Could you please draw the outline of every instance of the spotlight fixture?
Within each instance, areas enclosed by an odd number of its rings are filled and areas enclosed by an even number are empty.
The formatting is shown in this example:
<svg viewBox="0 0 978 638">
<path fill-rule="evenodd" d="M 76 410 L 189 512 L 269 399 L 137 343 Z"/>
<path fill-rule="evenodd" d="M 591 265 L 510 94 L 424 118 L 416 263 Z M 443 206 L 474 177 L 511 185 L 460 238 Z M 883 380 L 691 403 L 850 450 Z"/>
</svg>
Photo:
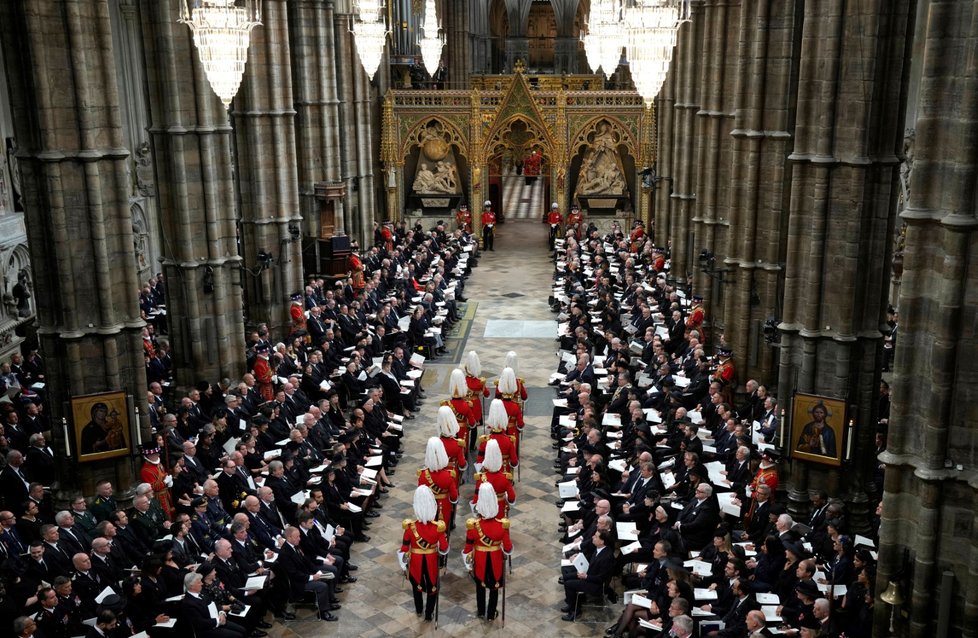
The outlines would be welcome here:
<svg viewBox="0 0 978 638">
<path fill-rule="evenodd" d="M 294 222 L 290 222 L 288 225 L 288 231 L 292 240 L 292 241 L 296 241 L 300 238 L 301 232 L 298 224 Z"/>
<path fill-rule="evenodd" d="M 257 256 L 260 267 L 264 268 L 268 268 L 272 265 L 273 261 L 273 256 L 265 251 L 260 251 Z"/>
<path fill-rule="evenodd" d="M 777 343 L 779 341 L 780 335 L 778 328 L 779 321 L 774 317 L 772 316 L 767 318 L 762 329 L 764 338 L 766 343 L 771 344 Z"/>
</svg>

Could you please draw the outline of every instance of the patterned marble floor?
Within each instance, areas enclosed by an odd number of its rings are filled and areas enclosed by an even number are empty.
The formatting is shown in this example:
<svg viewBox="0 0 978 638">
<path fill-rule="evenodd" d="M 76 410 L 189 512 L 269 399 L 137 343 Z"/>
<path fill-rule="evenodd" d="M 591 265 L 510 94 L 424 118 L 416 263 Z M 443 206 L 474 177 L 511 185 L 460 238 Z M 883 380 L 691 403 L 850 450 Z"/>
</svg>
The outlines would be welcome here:
<svg viewBox="0 0 978 638">
<path fill-rule="evenodd" d="M 540 177 L 527 185 L 524 176 L 508 173 L 502 176 L 503 184 L 503 209 L 506 222 L 521 220 L 542 220 L 542 215 L 549 210 L 548 204 L 544 201 L 545 193 L 545 181 Z"/>
<path fill-rule="evenodd" d="M 526 221 L 505 224 L 498 229 L 495 252 L 485 253 L 465 288 L 470 306 L 477 303 L 465 348 L 478 351 L 486 378 L 496 379 L 509 350 L 515 350 L 520 356 L 520 373 L 530 391 L 523 445 L 521 479 L 516 485 L 518 500 L 511 515 L 514 552 L 507 590 L 506 624 L 485 622 L 475 617 L 474 586 L 465 572 L 459 557 L 463 542 L 466 511 L 460 508 L 443 585 L 438 628 L 415 617 L 410 589 L 397 565 L 395 555 L 401 539 L 401 520 L 412 515 L 411 499 L 416 482 L 415 469 L 423 463 L 424 441 L 435 433 L 434 415 L 440 400 L 446 396 L 447 378 L 455 364 L 429 365 L 423 379 L 428 398 L 417 420 L 411 421 L 404 440 L 405 456 L 392 480 L 398 485 L 384 500 L 381 514 L 369 531 L 372 543 L 355 545 L 352 560 L 360 566 L 358 583 L 345 586 L 338 624 L 315 621 L 310 611 L 298 610 L 298 620 L 276 625 L 270 632 L 274 637 L 355 636 L 366 638 L 393 636 L 446 636 L 507 635 L 544 637 L 600 635 L 618 609 L 586 613 L 582 621 L 570 623 L 560 620 L 563 588 L 557 584 L 560 545 L 556 531 L 558 520 L 549 430 L 551 389 L 546 383 L 556 364 L 554 337 L 485 337 L 487 324 L 493 321 L 553 322 L 547 303 L 553 266 L 547 255 L 545 225 Z M 462 487 L 465 497 L 471 498 L 472 480 Z"/>
</svg>

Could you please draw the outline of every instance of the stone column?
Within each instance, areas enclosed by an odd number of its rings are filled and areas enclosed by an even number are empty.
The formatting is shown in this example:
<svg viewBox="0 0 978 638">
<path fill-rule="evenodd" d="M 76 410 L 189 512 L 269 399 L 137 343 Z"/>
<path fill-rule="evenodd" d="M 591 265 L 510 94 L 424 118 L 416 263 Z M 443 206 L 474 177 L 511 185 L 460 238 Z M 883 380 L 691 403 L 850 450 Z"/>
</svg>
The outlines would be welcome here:
<svg viewBox="0 0 978 638">
<path fill-rule="evenodd" d="M 284 338 L 290 330 L 290 294 L 302 291 L 302 260 L 300 239 L 290 237 L 289 225 L 298 228 L 302 219 L 299 208 L 295 112 L 293 105 L 291 61 L 289 42 L 289 21 L 285 0 L 264 0 L 262 14 L 263 24 L 252 32 L 247 65 L 241 87 L 233 105 L 237 177 L 241 222 L 241 247 L 244 270 L 245 311 L 249 324 L 266 323 L 273 338 Z M 260 252 L 270 254 L 274 262 L 267 269 L 257 259 Z"/>
<path fill-rule="evenodd" d="M 128 207 L 128 151 L 124 144 L 107 0 L 73 0 L 62 2 L 35 2 L 19 0 L 0 3 L 0 33 L 10 90 L 12 122 L 18 145 L 17 154 L 33 274 L 40 348 L 47 361 L 46 389 L 53 433 L 51 445 L 61 461 L 66 446 L 59 421 L 66 416 L 62 406 L 71 396 L 123 389 L 142 400 L 146 382 L 140 332 L 145 322 L 140 319 L 132 231 Z M 81 465 L 59 463 L 63 488 L 90 493 L 96 473 L 105 474 L 127 487 L 131 479 L 129 458 L 125 457 Z M 134 433 L 131 429 L 126 438 L 134 446 Z"/>
<path fill-rule="evenodd" d="M 765 343 L 761 327 L 769 315 L 778 318 L 780 283 L 784 268 L 783 241 L 785 235 L 781 213 L 789 186 L 791 165 L 786 163 L 794 123 L 792 71 L 800 43 L 798 3 L 764 0 L 743 4 L 737 58 L 739 62 L 734 125 L 731 148 L 732 156 L 728 211 L 731 231 L 724 251 L 728 266 L 734 269 L 736 284 L 727 288 L 725 296 L 725 336 L 736 347 L 738 368 L 743 372 L 742 378 L 773 379 L 777 350 Z M 782 393 L 782 405 L 788 395 Z"/>
<path fill-rule="evenodd" d="M 145 0 L 140 4 L 144 41 L 151 121 L 150 136 L 157 171 L 163 235 L 163 267 L 168 293 L 169 324 L 178 386 L 186 387 L 201 379 L 237 378 L 245 370 L 245 348 L 242 318 L 241 260 L 237 247 L 237 212 L 231 148 L 231 127 L 225 109 L 205 78 L 188 26 L 176 22 L 171 4 Z"/>
<path fill-rule="evenodd" d="M 858 425 L 852 463 L 842 484 L 838 472 L 794 460 L 788 486 L 791 511 L 807 511 L 808 489 L 820 486 L 844 495 L 850 507 L 850 522 L 858 531 L 868 525 L 867 488 L 869 463 L 864 463 L 873 447 L 881 352 L 880 324 L 886 307 L 890 242 L 899 186 L 897 154 L 902 150 L 908 29 L 912 23 L 909 1 L 854 3 L 834 0 L 816 5 L 806 2 L 800 52 L 797 107 L 789 196 L 782 348 L 778 384 L 784 400 L 795 390 L 838 397 L 859 408 L 848 416 Z M 841 436 L 844 424 L 840 418 L 835 423 Z"/>
<path fill-rule="evenodd" d="M 922 67 L 916 103 L 907 107 L 916 112 L 913 181 L 908 203 L 900 218 L 907 226 L 903 274 L 899 303 L 901 322 L 894 367 L 893 392 L 887 450 L 880 458 L 886 465 L 878 586 L 880 592 L 896 577 L 907 600 L 908 619 L 898 613 L 895 636 L 935 636 L 939 602 L 945 595 L 951 598 L 951 624 L 947 635 L 978 636 L 978 581 L 975 510 L 976 492 L 973 424 L 978 417 L 976 310 L 978 306 L 978 226 L 976 194 L 978 163 L 974 151 L 978 130 L 978 79 L 975 75 L 973 54 L 978 46 L 978 29 L 974 4 L 932 0 L 918 32 L 923 43 Z M 881 605 L 875 610 L 874 635 L 888 635 L 890 606 Z M 943 591 L 940 572 L 952 571 L 953 590 Z"/>
<path fill-rule="evenodd" d="M 330 0 L 303 0 L 288 3 L 289 40 L 296 128 L 296 151 L 300 205 L 304 235 L 319 238 L 321 233 L 318 205 L 315 194 L 315 184 L 322 181 L 333 182 L 340 180 L 339 100 L 337 94 L 336 41 L 334 30 L 334 2 Z M 345 232 L 345 222 L 340 208 L 336 213 L 336 230 Z"/>
<path fill-rule="evenodd" d="M 738 0 L 705 0 L 702 13 L 696 17 L 701 23 L 698 32 L 701 36 L 699 54 L 691 63 L 704 66 L 704 72 L 698 78 L 697 91 L 701 108 L 697 112 L 696 186 L 697 200 L 692 219 L 694 236 L 693 259 L 705 248 L 716 255 L 716 269 L 730 269 L 726 259 L 726 237 L 729 225 L 727 210 L 731 137 L 735 99 L 738 29 L 741 8 Z M 723 307 L 724 294 L 734 279 L 728 274 L 708 275 L 697 268 L 693 288 L 703 296 L 707 310 L 706 327 L 709 345 L 716 345 L 725 322 Z M 743 344 L 734 344 L 736 361 L 741 361 Z"/>
<path fill-rule="evenodd" d="M 668 236 L 659 241 L 672 241 L 672 271 L 676 277 L 685 278 L 692 275 L 695 264 L 694 244 L 690 221 L 696 201 L 697 191 L 695 178 L 696 160 L 694 149 L 695 131 L 695 114 L 699 109 L 699 97 L 697 93 L 698 77 L 705 67 L 699 62 L 703 27 L 703 5 L 697 2 L 692 5 L 691 14 L 692 20 L 681 27 L 668 82 L 675 102 L 671 127 L 662 129 L 659 148 L 670 148 L 674 189 Z"/>
</svg>

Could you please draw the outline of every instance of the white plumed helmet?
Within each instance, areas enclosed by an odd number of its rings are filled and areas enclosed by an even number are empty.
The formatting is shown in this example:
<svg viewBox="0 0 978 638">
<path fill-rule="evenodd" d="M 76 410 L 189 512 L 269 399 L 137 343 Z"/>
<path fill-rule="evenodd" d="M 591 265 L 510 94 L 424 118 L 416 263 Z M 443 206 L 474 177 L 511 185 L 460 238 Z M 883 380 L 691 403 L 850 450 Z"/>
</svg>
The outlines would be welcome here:
<svg viewBox="0 0 978 638">
<path fill-rule="evenodd" d="M 502 457 L 498 442 L 494 439 L 491 439 L 486 443 L 486 447 L 484 452 L 483 469 L 489 471 L 496 472 L 500 470 L 502 466 Z"/>
<path fill-rule="evenodd" d="M 448 465 L 448 457 L 442 441 L 437 437 L 430 437 L 427 442 L 425 457 L 425 465 L 429 470 L 436 471 L 443 469 Z"/>
<path fill-rule="evenodd" d="M 465 373 L 461 368 L 457 368 L 452 371 L 449 382 L 449 389 L 453 398 L 462 398 L 467 395 L 468 389 L 465 377 Z"/>
<path fill-rule="evenodd" d="M 478 354 L 473 349 L 467 353 L 465 362 L 464 364 L 467 374 L 478 377 L 481 373 L 481 363 Z"/>
<path fill-rule="evenodd" d="M 483 482 L 479 489 L 475 510 L 482 518 L 487 519 L 495 518 L 498 514 L 498 502 L 495 489 L 491 483 Z"/>
<path fill-rule="evenodd" d="M 502 400 L 498 399 L 493 399 L 489 408 L 488 414 L 485 418 L 485 422 L 488 427 L 493 430 L 505 430 L 508 425 L 509 418 Z"/>
<path fill-rule="evenodd" d="M 448 406 L 441 406 L 438 411 L 437 419 L 437 423 L 440 435 L 447 436 L 455 436 L 459 430 L 458 422 L 452 409 Z"/>
<path fill-rule="evenodd" d="M 421 522 L 427 523 L 432 521 L 437 517 L 438 509 L 435 497 L 431 489 L 426 485 L 421 485 L 416 489 L 413 500 L 413 505 L 416 518 Z"/>
<path fill-rule="evenodd" d="M 501 393 L 511 395 L 516 393 L 518 389 L 515 372 L 511 367 L 505 367 L 502 372 L 498 384 L 498 388 Z"/>
</svg>

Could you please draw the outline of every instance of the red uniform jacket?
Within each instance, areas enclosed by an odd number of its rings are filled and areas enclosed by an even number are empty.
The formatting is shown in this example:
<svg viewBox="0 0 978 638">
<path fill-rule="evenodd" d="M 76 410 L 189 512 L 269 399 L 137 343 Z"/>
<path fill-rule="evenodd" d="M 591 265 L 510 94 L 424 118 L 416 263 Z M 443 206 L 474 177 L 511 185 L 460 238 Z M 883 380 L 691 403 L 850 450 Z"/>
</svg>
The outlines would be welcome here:
<svg viewBox="0 0 978 638">
<path fill-rule="evenodd" d="M 500 586 L 504 575 L 503 555 L 511 553 L 512 549 L 512 543 L 509 532 L 509 522 L 507 518 L 484 519 L 480 518 L 469 518 L 466 522 L 467 533 L 464 554 L 475 552 L 473 569 L 475 577 L 484 583 L 487 571 L 491 569 L 496 581 L 496 589 Z"/>
<path fill-rule="evenodd" d="M 270 401 L 274 399 L 273 376 L 267 357 L 258 356 L 254 365 L 253 373 L 259 386 L 259 391 L 264 401 Z"/>
<path fill-rule="evenodd" d="M 480 486 L 483 482 L 487 482 L 491 484 L 495 490 L 498 501 L 499 513 L 500 516 L 508 516 L 509 505 L 513 504 L 516 499 L 516 494 L 512 482 L 512 474 L 508 472 L 499 471 L 497 472 L 483 472 L 474 474 L 475 482 L 474 494 L 470 502 L 476 504 Z"/>
<path fill-rule="evenodd" d="M 517 377 L 516 381 L 517 383 L 517 388 L 516 397 L 518 397 L 517 401 L 520 405 L 527 400 L 528 396 L 523 378 Z M 498 378 L 496 384 L 496 388 L 494 398 L 501 399 L 505 396 L 503 394 L 498 388 Z"/>
<path fill-rule="evenodd" d="M 496 223 L 496 217 L 495 213 L 491 211 L 484 211 L 481 215 L 481 223 L 483 227 Z"/>
<path fill-rule="evenodd" d="M 483 421 L 482 403 L 479 394 L 481 393 L 483 397 L 489 397 L 489 390 L 485 382 L 485 378 L 466 375 L 466 383 L 468 388 L 468 392 L 466 398 L 470 400 L 470 406 L 476 421 L 480 423 Z"/>
<path fill-rule="evenodd" d="M 449 468 L 455 471 L 457 480 L 461 480 L 462 472 L 467 467 L 466 452 L 466 439 L 443 436 L 439 437 L 445 448 L 449 461 Z"/>
<path fill-rule="evenodd" d="M 419 468 L 418 473 L 418 485 L 425 485 L 432 489 L 435 496 L 439 511 L 438 520 L 447 522 L 451 519 L 452 507 L 458 501 L 458 486 L 455 471 L 447 467 L 441 470 L 432 471 L 427 468 Z"/>
<path fill-rule="evenodd" d="M 441 521 L 427 523 L 405 519 L 402 523 L 404 534 L 402 541 L 401 552 L 410 553 L 408 565 L 408 571 L 414 583 L 421 583 L 422 564 L 427 563 L 427 572 L 433 583 L 437 584 L 438 578 L 437 553 L 447 554 L 449 544 L 445 533 L 446 524 Z M 431 594 L 436 591 L 438 587 L 433 587 Z"/>
<path fill-rule="evenodd" d="M 472 215 L 470 211 L 466 210 L 464 211 L 460 210 L 456 212 L 456 221 L 458 226 L 463 227 L 466 232 L 471 232 Z"/>
<path fill-rule="evenodd" d="M 473 402 L 481 405 L 481 402 L 471 400 L 464 398 L 454 398 L 449 401 L 444 401 L 441 405 L 446 405 L 450 407 L 455 415 L 459 425 L 459 434 L 462 434 L 466 442 L 467 449 L 470 440 L 470 436 L 474 436 L 475 427 L 478 421 L 472 408 Z"/>
<path fill-rule="evenodd" d="M 306 329 L 306 321 L 302 304 L 293 302 L 290 307 L 290 316 L 292 323 L 293 331 L 304 330 Z"/>
<path fill-rule="evenodd" d="M 699 329 L 705 320 L 705 312 L 702 305 L 694 305 L 688 318 L 686 324 L 687 329 L 693 330 L 694 329 Z"/>
<path fill-rule="evenodd" d="M 509 395 L 503 395 L 503 404 L 509 417 L 507 429 L 507 434 L 517 437 L 518 442 L 519 433 L 523 430 L 524 424 L 524 419 L 520 405 Z"/>
<path fill-rule="evenodd" d="M 552 225 L 556 224 L 557 225 L 562 224 L 563 220 L 561 213 L 557 210 L 551 209 L 547 216 L 547 223 Z"/>
<path fill-rule="evenodd" d="M 485 450 L 488 440 L 495 439 L 498 443 L 503 461 L 502 471 L 507 471 L 518 465 L 518 455 L 515 438 L 503 432 L 494 432 L 491 434 L 481 436 L 477 458 L 477 462 L 482 463 L 484 460 Z"/>
<path fill-rule="evenodd" d="M 165 479 L 168 474 L 163 464 L 153 464 L 145 461 L 140 472 L 140 478 L 142 482 L 150 484 L 158 501 L 164 513 L 168 519 L 172 517 L 173 511 L 171 500 L 171 495 L 168 488 L 165 483 Z"/>
<path fill-rule="evenodd" d="M 581 225 L 583 222 L 583 214 L 579 210 L 577 211 L 572 210 L 568 215 L 567 222 L 568 225 L 576 224 Z"/>
</svg>

